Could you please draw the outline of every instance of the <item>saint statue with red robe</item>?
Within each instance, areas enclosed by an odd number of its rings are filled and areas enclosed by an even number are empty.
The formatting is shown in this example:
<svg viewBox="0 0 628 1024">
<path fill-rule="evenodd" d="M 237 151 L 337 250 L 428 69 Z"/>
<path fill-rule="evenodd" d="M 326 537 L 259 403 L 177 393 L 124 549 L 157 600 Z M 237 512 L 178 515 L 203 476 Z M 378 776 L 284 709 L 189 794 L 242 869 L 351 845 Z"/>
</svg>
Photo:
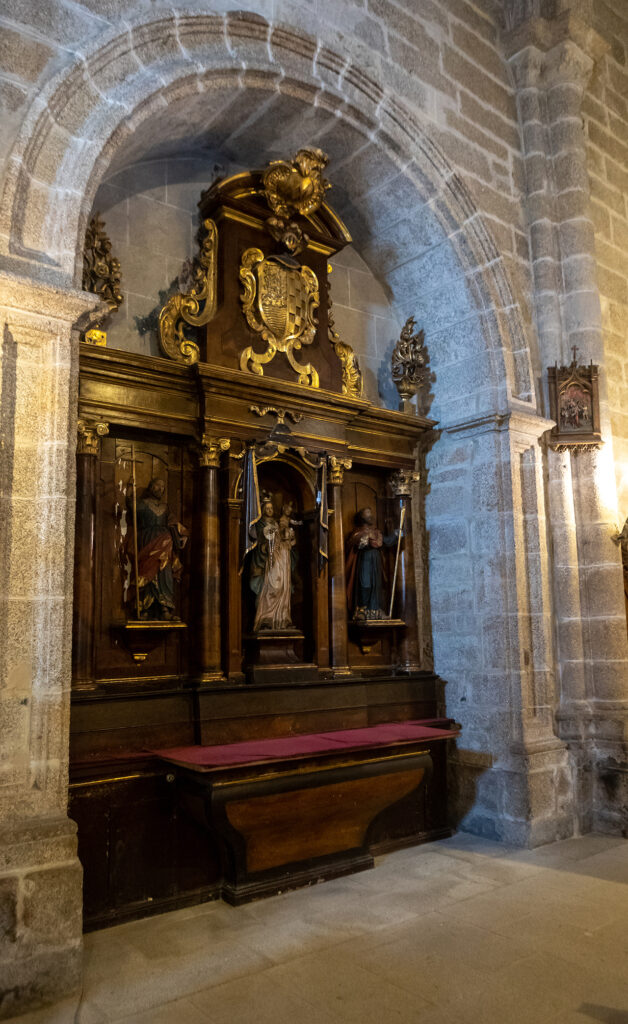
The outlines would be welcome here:
<svg viewBox="0 0 628 1024">
<path fill-rule="evenodd" d="M 178 552 L 184 548 L 188 538 L 188 531 L 170 512 L 166 503 L 163 499 L 166 487 L 164 479 L 154 478 L 137 501 L 136 513 L 137 523 L 137 572 L 140 596 L 140 619 L 176 620 L 174 583 L 181 579 L 183 568 Z"/>
</svg>

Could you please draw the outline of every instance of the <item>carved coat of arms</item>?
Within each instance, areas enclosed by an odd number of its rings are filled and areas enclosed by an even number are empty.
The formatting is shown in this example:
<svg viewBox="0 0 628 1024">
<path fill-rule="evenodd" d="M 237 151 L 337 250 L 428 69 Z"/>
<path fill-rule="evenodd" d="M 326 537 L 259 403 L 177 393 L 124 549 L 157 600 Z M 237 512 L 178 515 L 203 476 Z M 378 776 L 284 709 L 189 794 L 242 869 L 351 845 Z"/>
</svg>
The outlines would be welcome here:
<svg viewBox="0 0 628 1024">
<path fill-rule="evenodd" d="M 240 269 L 240 278 L 244 286 L 241 298 L 247 321 L 252 330 L 260 334 L 267 346 L 263 353 L 257 353 L 251 345 L 241 353 L 240 368 L 263 376 L 263 366 L 271 361 L 278 351 L 285 353 L 290 365 L 298 375 L 297 383 L 315 387 L 319 387 L 319 375 L 311 363 L 298 364 L 294 352 L 313 342 L 316 331 L 315 313 L 319 303 L 318 279 L 310 268 L 299 265 L 289 257 L 274 256 L 266 257 L 260 249 L 250 248 L 244 252 Z"/>
</svg>

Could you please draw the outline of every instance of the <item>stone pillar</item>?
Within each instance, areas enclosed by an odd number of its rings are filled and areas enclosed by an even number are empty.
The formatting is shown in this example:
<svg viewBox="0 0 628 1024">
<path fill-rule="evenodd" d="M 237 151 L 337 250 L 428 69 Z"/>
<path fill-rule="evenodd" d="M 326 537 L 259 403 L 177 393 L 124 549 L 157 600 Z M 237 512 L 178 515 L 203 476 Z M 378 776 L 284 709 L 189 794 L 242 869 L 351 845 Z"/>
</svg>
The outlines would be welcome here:
<svg viewBox="0 0 628 1024">
<path fill-rule="evenodd" d="M 219 470 L 221 453 L 229 449 L 231 440 L 224 438 L 216 439 L 204 433 L 199 452 L 199 493 L 197 507 L 198 558 L 195 562 L 195 578 L 197 585 L 193 588 L 198 634 L 195 642 L 196 678 L 197 683 L 221 682 L 225 678 L 222 668 L 221 603 L 221 558 L 219 504 Z"/>
<path fill-rule="evenodd" d="M 95 540 L 96 488 L 100 439 L 110 431 L 107 423 L 79 420 L 77 424 L 77 490 L 75 536 L 72 672 L 73 688 L 78 689 L 94 689 L 93 670 Z"/>
<path fill-rule="evenodd" d="M 0 424 L 2 451 L 0 553 L 3 585 L 0 594 L 0 751 L 0 897 L 3 926 L 0 936 L 0 990 L 3 994 L 0 1017 L 73 991 L 79 985 L 82 935 L 81 867 L 76 855 L 76 826 L 67 818 L 73 571 L 78 343 L 72 339 L 72 323 L 98 302 L 96 296 L 58 289 L 9 274 L 0 274 L 1 385 Z"/>
<path fill-rule="evenodd" d="M 594 231 L 590 210 L 587 145 L 583 128 L 582 103 L 594 65 L 609 47 L 590 27 L 571 14 L 548 23 L 541 18 L 522 24 L 504 40 L 515 78 L 523 136 L 527 210 L 535 291 L 535 307 L 543 380 L 547 364 L 571 362 L 571 345 L 578 345 L 580 362 L 606 363 L 596 271 Z M 617 520 L 612 461 L 612 441 L 602 373 L 600 391 L 601 422 L 604 445 L 601 451 L 548 458 L 549 508 L 555 561 L 553 593 L 561 686 L 558 719 L 561 735 L 569 738 L 575 774 L 579 774 L 580 823 L 622 830 L 622 810 L 611 794 L 617 785 L 598 784 L 601 817 L 596 821 L 589 798 L 592 760 L 602 766 L 592 775 L 605 777 L 628 758 L 624 739 L 628 720 L 628 665 L 622 628 L 623 606 L 620 560 L 610 540 Z"/>
<path fill-rule="evenodd" d="M 336 676 L 350 675 L 351 671 L 348 662 L 348 634 L 344 539 L 342 515 L 342 488 L 345 469 L 351 469 L 351 460 L 330 455 L 328 476 L 329 496 L 329 559 L 330 659 L 332 674 Z"/>
<path fill-rule="evenodd" d="M 411 492 L 412 484 L 420 479 L 418 473 L 405 470 L 397 470 L 391 477 L 391 487 L 398 504 L 399 516 L 398 523 L 404 514 L 403 538 L 400 550 L 396 580 L 395 599 L 398 615 L 406 623 L 399 646 L 399 669 L 408 673 L 421 670 L 421 660 L 418 626 L 418 615 L 414 553 L 413 521 Z"/>
</svg>

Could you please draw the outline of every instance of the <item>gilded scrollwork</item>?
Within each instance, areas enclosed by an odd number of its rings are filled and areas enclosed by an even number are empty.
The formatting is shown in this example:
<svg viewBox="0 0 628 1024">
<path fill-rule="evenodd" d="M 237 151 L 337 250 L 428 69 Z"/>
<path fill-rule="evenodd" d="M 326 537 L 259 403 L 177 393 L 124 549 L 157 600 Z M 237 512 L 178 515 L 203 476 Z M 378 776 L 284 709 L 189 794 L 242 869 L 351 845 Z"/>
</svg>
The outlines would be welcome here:
<svg viewBox="0 0 628 1024">
<path fill-rule="evenodd" d="M 352 347 L 341 339 L 336 329 L 330 300 L 328 312 L 328 332 L 329 340 L 341 364 L 342 380 L 342 393 L 355 398 L 362 398 L 364 390 L 363 378 L 357 357 Z"/>
<path fill-rule="evenodd" d="M 266 257 L 259 248 L 249 248 L 243 255 L 239 274 L 243 285 L 241 296 L 244 313 L 250 328 L 261 336 L 267 347 L 263 353 L 257 353 L 251 345 L 244 349 L 240 358 L 240 367 L 262 377 L 265 365 L 272 361 L 278 351 L 284 353 L 300 384 L 319 388 L 319 374 L 312 364 L 300 364 L 296 361 L 294 353 L 314 341 L 316 330 L 315 314 L 319 304 L 318 279 L 310 267 L 295 265 L 293 260 L 277 256 Z"/>
<path fill-rule="evenodd" d="M 280 408 L 273 406 L 265 406 L 261 407 L 256 405 L 251 405 L 249 408 L 250 411 L 261 417 L 268 415 L 275 415 L 277 418 L 277 426 L 287 426 L 286 422 L 286 418 L 290 418 L 295 425 L 303 420 L 303 413 L 298 412 L 296 413 L 285 408 Z"/>
<path fill-rule="evenodd" d="M 215 315 L 217 306 L 217 265 L 218 231 L 214 220 L 206 219 L 203 223 L 200 235 L 200 251 L 194 265 L 193 274 L 193 288 L 184 294 L 177 293 L 171 297 L 161 310 L 159 317 L 159 333 L 162 350 L 169 358 L 188 365 L 198 362 L 199 356 L 199 346 L 185 336 L 185 325 L 196 327 L 203 326 L 212 320 Z"/>
</svg>

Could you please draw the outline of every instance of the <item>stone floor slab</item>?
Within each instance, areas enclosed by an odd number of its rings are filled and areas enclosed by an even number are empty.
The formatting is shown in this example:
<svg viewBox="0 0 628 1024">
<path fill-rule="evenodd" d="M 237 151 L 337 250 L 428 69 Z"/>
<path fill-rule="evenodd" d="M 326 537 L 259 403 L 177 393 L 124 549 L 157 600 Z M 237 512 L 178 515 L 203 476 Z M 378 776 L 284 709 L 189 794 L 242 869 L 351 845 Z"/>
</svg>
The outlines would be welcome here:
<svg viewBox="0 0 628 1024">
<path fill-rule="evenodd" d="M 295 1024 L 517 1024 L 628 1024 L 628 842 L 615 837 L 588 836 L 529 851 L 516 850 L 463 834 L 437 844 L 402 851 L 378 859 L 374 870 L 237 908 L 214 902 L 86 935 L 83 996 L 16 1019 L 12 1024 Z"/>
</svg>

